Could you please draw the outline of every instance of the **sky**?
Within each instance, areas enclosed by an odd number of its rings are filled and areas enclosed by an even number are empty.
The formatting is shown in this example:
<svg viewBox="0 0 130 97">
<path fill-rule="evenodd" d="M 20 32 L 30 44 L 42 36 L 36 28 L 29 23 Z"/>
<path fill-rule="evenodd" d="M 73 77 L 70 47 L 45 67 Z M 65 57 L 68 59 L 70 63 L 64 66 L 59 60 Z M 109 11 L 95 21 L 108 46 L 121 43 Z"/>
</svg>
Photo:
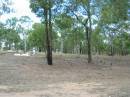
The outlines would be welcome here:
<svg viewBox="0 0 130 97">
<path fill-rule="evenodd" d="M 40 19 L 36 17 L 36 16 L 33 12 L 32 14 L 30 7 L 29 9 L 30 2 L 29 4 L 29 0 L 13 0 L 13 5 L 12 6 L 15 11 L 14 13 L 6 14 L 5 14 L 0 17 L 0 21 L 4 21 L 9 18 L 13 17 L 17 17 L 18 18 L 22 16 L 29 16 L 33 21 L 33 23 L 38 22 L 40 22 Z"/>
</svg>

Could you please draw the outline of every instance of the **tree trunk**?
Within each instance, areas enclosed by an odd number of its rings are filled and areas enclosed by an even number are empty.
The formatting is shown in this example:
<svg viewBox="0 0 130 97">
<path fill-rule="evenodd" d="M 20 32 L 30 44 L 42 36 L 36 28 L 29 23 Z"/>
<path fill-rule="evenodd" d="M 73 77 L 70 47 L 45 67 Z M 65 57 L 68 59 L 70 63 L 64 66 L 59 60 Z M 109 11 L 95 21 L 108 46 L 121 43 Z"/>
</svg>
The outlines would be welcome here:
<svg viewBox="0 0 130 97">
<path fill-rule="evenodd" d="M 52 19 L 52 12 L 50 7 L 49 12 L 49 41 L 50 47 L 49 45 L 50 50 L 49 53 L 50 61 L 50 65 L 54 64 L 53 63 L 52 58 L 52 21 L 51 23 Z M 51 4 L 51 1 L 50 2 Z"/>
<path fill-rule="evenodd" d="M 87 45 L 87 49 L 88 59 L 88 63 L 91 63 L 92 60 L 91 55 L 91 47 L 90 38 L 89 34 L 90 36 L 89 31 L 89 27 L 88 29 L 87 25 L 85 31 L 86 29 L 86 35 Z"/>
<path fill-rule="evenodd" d="M 91 19 L 90 6 L 90 0 L 88 3 L 88 17 L 89 25 L 89 29 L 87 29 L 87 35 L 88 39 L 87 37 L 88 41 L 88 63 L 91 63 L 92 61 L 91 48 L 91 39 L 92 27 L 91 28 L 92 24 Z"/>
<path fill-rule="evenodd" d="M 26 37 L 24 40 L 24 53 L 28 52 L 27 51 L 27 46 Z"/>
<path fill-rule="evenodd" d="M 60 52 L 63 53 L 64 43 L 63 38 L 61 38 L 61 43 L 60 48 Z"/>
<path fill-rule="evenodd" d="M 114 36 L 113 38 L 113 32 L 110 32 L 110 36 L 109 34 L 110 38 L 110 54 L 108 55 L 113 56 L 114 55 L 114 51 L 113 40 Z"/>
<path fill-rule="evenodd" d="M 45 26 L 46 38 L 46 42 L 47 56 L 47 61 L 48 65 L 52 65 L 52 53 L 51 42 L 50 29 L 49 27 L 51 26 L 47 23 L 49 22 L 47 21 L 51 21 L 49 17 L 49 20 L 48 19 L 48 14 L 50 15 L 50 10 L 49 13 L 48 12 L 47 8 L 46 10 L 45 8 Z"/>
</svg>

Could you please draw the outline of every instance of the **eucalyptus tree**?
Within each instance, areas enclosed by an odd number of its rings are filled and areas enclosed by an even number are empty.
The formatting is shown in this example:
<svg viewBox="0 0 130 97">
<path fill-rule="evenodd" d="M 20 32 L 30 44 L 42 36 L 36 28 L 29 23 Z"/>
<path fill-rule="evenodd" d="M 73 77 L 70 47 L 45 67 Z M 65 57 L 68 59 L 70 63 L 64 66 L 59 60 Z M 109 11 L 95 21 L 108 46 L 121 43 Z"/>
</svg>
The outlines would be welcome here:
<svg viewBox="0 0 130 97">
<path fill-rule="evenodd" d="M 15 17 L 11 17 L 13 18 L 10 18 L 6 20 L 3 28 L 4 30 L 2 36 L 3 38 L 2 39 L 5 43 L 6 41 L 7 46 L 8 44 L 8 49 L 10 49 L 13 44 L 14 48 L 14 49 L 18 48 L 18 44 L 20 41 L 20 37 L 18 32 L 17 31 L 17 27 L 18 19 Z"/>
<path fill-rule="evenodd" d="M 84 41 L 86 44 L 85 39 L 83 31 L 83 28 L 81 27 L 73 27 L 73 29 L 69 29 L 67 30 L 68 32 L 67 31 L 66 36 L 64 42 L 64 48 L 66 53 L 80 54 L 84 54 L 87 52 L 84 51 L 85 47 L 84 49 L 85 46 Z"/>
<path fill-rule="evenodd" d="M 30 46 L 30 50 L 31 49 L 35 47 L 38 51 L 39 50 L 40 53 L 42 51 L 46 49 L 43 48 L 45 48 L 45 44 L 44 46 L 43 42 L 45 38 L 45 32 L 43 26 L 44 25 L 40 23 L 36 23 L 34 24 L 33 24 L 32 28 L 29 34 L 28 41 Z"/>
<path fill-rule="evenodd" d="M 29 6 L 31 7 L 33 12 L 34 12 L 39 16 L 43 18 L 44 17 L 45 28 L 46 36 L 46 45 L 47 55 L 47 59 L 48 65 L 52 65 L 53 64 L 52 61 L 52 8 L 56 7 L 54 5 L 56 4 L 61 5 L 58 3 L 60 3 L 64 0 L 30 0 L 31 5 Z"/>
<path fill-rule="evenodd" d="M 17 30 L 12 29 L 8 29 L 8 27 L 5 32 L 5 34 L 4 38 L 5 42 L 7 45 L 7 49 L 10 49 L 8 50 L 13 49 L 14 50 L 18 48 L 18 44 L 20 41 L 20 37 L 16 31 Z"/>
<path fill-rule="evenodd" d="M 59 29 L 60 39 L 61 37 L 60 41 L 61 39 L 61 48 L 60 49 L 61 53 L 63 53 L 64 45 L 64 41 L 66 36 L 67 38 L 68 30 L 72 28 L 73 21 L 72 17 L 67 15 L 66 13 L 61 13 L 63 14 L 58 15 L 55 20 L 55 23 Z M 61 19 L 62 19 L 62 20 L 61 21 Z"/>
<path fill-rule="evenodd" d="M 27 33 L 29 29 L 29 27 L 32 21 L 30 17 L 28 16 L 21 16 L 19 20 L 19 24 L 21 28 L 22 27 L 23 30 L 21 30 L 22 36 L 23 34 L 24 47 L 24 52 L 28 51 L 27 50 L 27 34 L 29 33 Z"/>
<path fill-rule="evenodd" d="M 117 29 L 120 29 L 121 26 L 119 26 L 123 24 L 121 23 L 125 23 L 128 19 L 128 13 L 127 15 L 128 11 L 128 0 L 123 1 L 121 0 L 106 0 L 108 1 L 104 3 L 104 5 L 101 10 L 101 14 L 100 23 L 106 34 L 107 37 L 108 35 L 108 39 L 110 47 L 110 55 L 114 55 L 114 47 L 115 47 L 113 43 L 115 36 L 119 33 L 117 32 L 121 32 Z"/>
<path fill-rule="evenodd" d="M 89 64 L 92 60 L 91 41 L 92 27 L 92 0 L 70 0 L 68 5 L 70 6 L 66 8 L 68 9 L 67 10 L 79 21 L 80 25 L 81 23 L 84 27 L 86 37 L 87 45 L 88 61 Z"/>
<path fill-rule="evenodd" d="M 125 55 L 127 49 L 126 46 L 127 44 L 126 43 L 127 38 L 126 37 L 127 34 L 126 34 L 129 30 L 130 28 L 129 27 L 128 18 L 129 20 L 128 11 L 130 9 L 130 5 L 129 0 L 122 1 L 120 0 L 115 0 L 115 2 L 113 2 L 114 8 L 114 9 L 118 11 L 114 12 L 114 16 L 118 17 L 117 18 L 116 20 L 117 20 L 118 29 L 117 27 L 118 31 L 119 36 L 120 34 L 120 40 L 121 40 L 120 45 L 121 47 L 120 46 L 121 50 L 121 55 Z M 126 39 L 124 39 L 125 37 Z"/>
<path fill-rule="evenodd" d="M 27 45 L 26 41 L 27 35 L 27 31 L 29 28 L 30 23 L 31 25 L 31 21 L 30 17 L 26 16 L 21 16 L 20 19 L 16 18 L 17 17 L 13 17 L 11 18 L 6 20 L 6 27 L 10 33 L 12 33 L 13 30 L 15 34 L 16 31 L 19 36 L 20 36 L 21 33 L 22 35 L 24 39 L 23 38 L 24 42 L 24 52 L 26 52 Z M 8 35 L 10 35 L 9 33 Z"/>
<path fill-rule="evenodd" d="M 0 38 L 1 44 L 4 43 L 5 43 L 6 47 L 5 48 L 9 50 L 12 49 L 17 49 L 18 45 L 18 44 L 20 41 L 20 37 L 15 29 L 8 28 L 5 26 L 1 27 L 3 28 L 0 27 Z"/>
</svg>

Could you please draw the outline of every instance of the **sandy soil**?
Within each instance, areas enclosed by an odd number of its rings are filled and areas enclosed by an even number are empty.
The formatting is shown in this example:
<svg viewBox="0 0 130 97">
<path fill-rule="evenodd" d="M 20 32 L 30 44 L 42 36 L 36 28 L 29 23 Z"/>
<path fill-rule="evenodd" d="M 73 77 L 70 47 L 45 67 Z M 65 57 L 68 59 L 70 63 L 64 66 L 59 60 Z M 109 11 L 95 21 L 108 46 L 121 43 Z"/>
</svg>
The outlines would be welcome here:
<svg viewBox="0 0 130 97">
<path fill-rule="evenodd" d="M 54 58 L 54 65 L 49 67 L 46 63 L 46 58 L 42 55 L 37 55 L 28 57 L 18 56 L 13 56 L 13 54 L 3 54 L 1 55 L 0 56 L 0 97 L 130 97 L 130 56 L 126 56 L 122 57 L 118 56 L 111 57 L 107 56 L 94 56 L 93 59 L 93 63 L 89 64 L 87 63 L 87 59 L 85 56 L 75 55 L 55 55 Z"/>
</svg>

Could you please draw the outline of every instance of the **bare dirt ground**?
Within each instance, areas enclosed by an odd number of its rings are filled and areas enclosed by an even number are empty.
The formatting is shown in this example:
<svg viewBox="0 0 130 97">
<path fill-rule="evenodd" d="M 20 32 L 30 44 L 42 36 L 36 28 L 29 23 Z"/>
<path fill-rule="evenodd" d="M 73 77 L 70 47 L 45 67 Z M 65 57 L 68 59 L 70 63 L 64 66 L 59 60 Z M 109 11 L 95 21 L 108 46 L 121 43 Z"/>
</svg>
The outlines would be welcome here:
<svg viewBox="0 0 130 97">
<path fill-rule="evenodd" d="M 46 59 L 42 56 L 44 55 L 38 55 L 26 57 L 20 56 L 13 56 L 13 54 L 1 54 L 0 57 L 0 97 L 130 97 L 130 56 L 126 56 L 122 57 L 118 56 L 111 57 L 105 56 L 94 56 L 93 59 L 93 63 L 89 64 L 87 63 L 87 59 L 85 56 L 73 55 L 55 55 L 54 58 L 54 65 L 49 67 L 46 63 Z"/>
</svg>

